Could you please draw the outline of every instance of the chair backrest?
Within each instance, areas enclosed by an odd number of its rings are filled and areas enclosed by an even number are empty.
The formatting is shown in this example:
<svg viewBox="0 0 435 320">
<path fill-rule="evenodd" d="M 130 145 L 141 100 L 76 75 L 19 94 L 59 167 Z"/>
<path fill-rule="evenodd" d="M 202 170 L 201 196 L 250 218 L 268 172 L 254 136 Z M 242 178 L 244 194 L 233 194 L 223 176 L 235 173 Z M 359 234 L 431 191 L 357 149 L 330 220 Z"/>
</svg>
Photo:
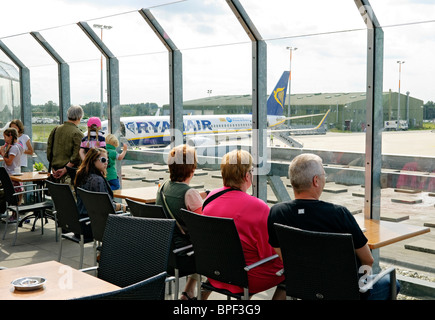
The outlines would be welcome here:
<svg viewBox="0 0 435 320">
<path fill-rule="evenodd" d="M 296 298 L 311 300 L 321 299 L 328 300 L 356 300 L 360 299 L 358 283 L 358 273 L 352 237 L 350 234 L 343 234 L 320 232 L 307 231 L 275 223 L 275 228 L 280 247 L 282 253 L 285 277 L 286 289 L 287 295 Z"/>
<path fill-rule="evenodd" d="M 9 205 L 17 205 L 19 202 L 18 196 L 14 196 L 15 190 L 11 179 L 7 171 L 4 167 L 0 167 L 0 179 L 2 186 L 4 190 L 5 197 L 8 204 Z"/>
<path fill-rule="evenodd" d="M 77 300 L 145 300 L 163 300 L 165 291 L 165 280 L 167 275 L 166 271 L 139 282 L 128 286 L 121 289 L 105 293 L 88 296 L 76 299 Z"/>
<path fill-rule="evenodd" d="M 46 181 L 46 185 L 49 191 L 55 207 L 57 213 L 56 214 L 57 222 L 59 227 L 68 232 L 73 232 L 76 234 L 82 234 L 82 231 L 79 220 L 79 214 L 76 202 L 70 186 L 67 184 L 60 184 L 49 181 Z"/>
<path fill-rule="evenodd" d="M 82 188 L 78 187 L 77 189 L 77 195 L 83 203 L 88 213 L 91 223 L 91 227 L 94 239 L 98 241 L 102 241 L 107 220 L 108 214 L 115 214 L 115 210 L 112 203 L 111 199 L 107 193 L 90 191 L 86 190 Z"/>
<path fill-rule="evenodd" d="M 131 214 L 136 217 L 152 218 L 156 218 L 163 219 L 167 218 L 165 214 L 164 210 L 162 206 L 158 205 L 147 204 L 135 201 L 130 199 L 125 199 Z"/>
<path fill-rule="evenodd" d="M 228 283 L 238 286 L 248 288 L 248 279 L 247 272 L 243 269 L 246 265 L 243 251 L 238 233 L 233 219 L 207 216 L 201 215 L 183 209 L 180 211 L 183 221 L 186 223 L 193 246 L 195 256 L 196 272 L 207 277 L 221 282 Z"/>
<path fill-rule="evenodd" d="M 98 272 L 98 277 L 113 284 L 123 287 L 136 283 L 167 270 L 168 260 L 172 237 L 175 224 L 175 220 L 169 219 L 158 219 L 138 218 L 130 216 L 118 215 L 109 215 L 103 240 Z"/>
</svg>

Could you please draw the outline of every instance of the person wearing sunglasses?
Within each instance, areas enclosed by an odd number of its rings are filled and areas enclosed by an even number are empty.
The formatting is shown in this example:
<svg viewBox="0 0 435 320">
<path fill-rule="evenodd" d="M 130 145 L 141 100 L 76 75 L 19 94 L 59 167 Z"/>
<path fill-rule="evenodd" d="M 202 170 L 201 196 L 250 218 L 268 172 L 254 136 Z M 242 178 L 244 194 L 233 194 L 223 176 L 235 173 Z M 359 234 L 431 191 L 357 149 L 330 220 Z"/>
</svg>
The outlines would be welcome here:
<svg viewBox="0 0 435 320">
<path fill-rule="evenodd" d="M 79 187 L 89 191 L 102 192 L 107 193 L 112 201 L 115 210 L 118 211 L 123 210 L 125 213 L 126 207 L 120 203 L 113 201 L 113 193 L 106 179 L 108 160 L 107 150 L 101 148 L 90 148 L 77 171 L 74 183 L 75 188 Z M 83 218 L 89 216 L 83 203 L 78 194 L 77 195 L 77 205 L 79 210 L 80 218 Z M 92 232 L 89 224 L 85 226 L 83 231 L 85 236 L 85 239 L 92 238 Z"/>
</svg>

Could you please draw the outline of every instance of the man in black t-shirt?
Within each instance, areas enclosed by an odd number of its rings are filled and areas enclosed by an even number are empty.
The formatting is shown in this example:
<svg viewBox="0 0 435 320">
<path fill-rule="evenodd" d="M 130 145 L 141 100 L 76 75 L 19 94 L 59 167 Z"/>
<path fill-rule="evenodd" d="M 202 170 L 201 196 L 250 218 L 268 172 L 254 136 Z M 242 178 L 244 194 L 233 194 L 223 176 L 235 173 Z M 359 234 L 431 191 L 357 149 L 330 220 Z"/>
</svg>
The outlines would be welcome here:
<svg viewBox="0 0 435 320">
<path fill-rule="evenodd" d="M 271 208 L 268 219 L 269 242 L 282 259 L 280 248 L 274 227 L 274 223 L 286 225 L 305 230 L 321 232 L 342 233 L 350 233 L 353 238 L 355 253 L 361 265 L 372 267 L 374 260 L 367 242 L 368 241 L 353 216 L 346 207 L 337 205 L 319 200 L 326 182 L 325 172 L 323 168 L 322 160 L 319 156 L 312 154 L 301 154 L 293 159 L 289 167 L 289 176 L 294 192 L 295 200 L 276 204 Z M 389 297 L 389 278 L 385 282 L 380 285 L 380 295 L 371 297 L 375 298 Z"/>
</svg>

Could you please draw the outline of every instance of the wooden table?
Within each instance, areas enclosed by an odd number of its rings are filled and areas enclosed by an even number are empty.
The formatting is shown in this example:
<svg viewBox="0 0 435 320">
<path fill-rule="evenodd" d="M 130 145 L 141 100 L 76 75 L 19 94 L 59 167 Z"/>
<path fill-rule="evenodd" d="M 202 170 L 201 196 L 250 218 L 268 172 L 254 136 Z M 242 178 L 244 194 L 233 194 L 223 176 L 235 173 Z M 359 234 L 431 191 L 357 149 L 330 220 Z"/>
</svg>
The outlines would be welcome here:
<svg viewBox="0 0 435 320">
<path fill-rule="evenodd" d="M 128 198 L 135 201 L 146 203 L 155 203 L 158 186 L 152 186 L 150 187 L 144 187 L 124 189 L 114 190 L 113 193 L 115 198 L 119 198 L 124 199 Z"/>
<path fill-rule="evenodd" d="M 55 261 L 39 263 L 4 270 L 0 270 L 0 300 L 20 299 L 37 300 L 61 300 L 77 298 L 95 294 L 108 292 L 119 289 L 119 287 L 91 275 Z M 40 276 L 46 278 L 46 283 L 42 288 L 31 291 L 20 291 L 15 289 L 11 282 L 16 279 L 27 276 Z"/>
<path fill-rule="evenodd" d="M 366 219 L 359 217 L 355 217 L 357 221 L 361 228 L 366 228 L 364 233 L 368 240 L 368 244 L 371 249 L 377 249 L 384 246 L 403 240 L 407 239 L 430 232 L 430 227 L 424 227 L 416 226 L 404 223 L 393 222 L 376 220 L 370 219 Z"/>
<path fill-rule="evenodd" d="M 21 174 L 17 175 L 10 175 L 11 180 L 14 181 L 23 183 L 30 182 L 41 183 L 46 180 L 49 177 L 49 173 L 29 172 L 22 172 Z"/>
<path fill-rule="evenodd" d="M 114 190 L 113 194 L 115 198 L 125 199 L 127 198 L 136 201 L 146 203 L 155 203 L 156 199 L 156 195 L 158 190 L 158 186 L 152 186 L 150 187 L 144 187 L 124 189 Z M 201 192 L 200 193 L 203 198 L 207 197 L 205 191 Z"/>
</svg>

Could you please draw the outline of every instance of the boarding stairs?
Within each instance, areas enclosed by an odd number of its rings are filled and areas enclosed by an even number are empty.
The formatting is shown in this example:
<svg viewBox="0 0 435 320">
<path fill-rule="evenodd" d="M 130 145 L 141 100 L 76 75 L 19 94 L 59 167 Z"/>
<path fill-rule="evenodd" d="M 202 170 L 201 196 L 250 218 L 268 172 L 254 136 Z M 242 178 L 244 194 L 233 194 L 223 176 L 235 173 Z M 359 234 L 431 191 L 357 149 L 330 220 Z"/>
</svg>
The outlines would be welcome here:
<svg viewBox="0 0 435 320">
<path fill-rule="evenodd" d="M 288 132 L 275 132 L 273 133 L 274 137 L 275 137 L 282 142 L 291 147 L 299 148 L 303 148 L 303 144 L 290 136 L 289 136 Z"/>
</svg>

